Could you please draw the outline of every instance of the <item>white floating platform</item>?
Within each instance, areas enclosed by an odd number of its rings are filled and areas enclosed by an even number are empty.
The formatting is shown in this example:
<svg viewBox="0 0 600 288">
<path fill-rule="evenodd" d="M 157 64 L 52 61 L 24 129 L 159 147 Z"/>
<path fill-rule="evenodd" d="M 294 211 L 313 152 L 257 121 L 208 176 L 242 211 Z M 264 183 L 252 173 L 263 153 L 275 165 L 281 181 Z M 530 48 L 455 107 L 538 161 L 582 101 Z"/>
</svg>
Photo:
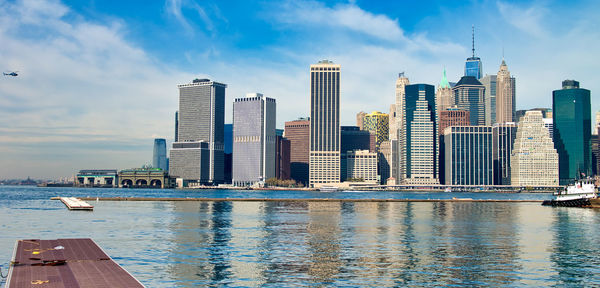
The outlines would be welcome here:
<svg viewBox="0 0 600 288">
<path fill-rule="evenodd" d="M 61 202 L 62 202 L 66 205 L 69 210 L 93 210 L 93 206 L 89 204 L 86 202 L 74 197 L 60 197 Z"/>
</svg>

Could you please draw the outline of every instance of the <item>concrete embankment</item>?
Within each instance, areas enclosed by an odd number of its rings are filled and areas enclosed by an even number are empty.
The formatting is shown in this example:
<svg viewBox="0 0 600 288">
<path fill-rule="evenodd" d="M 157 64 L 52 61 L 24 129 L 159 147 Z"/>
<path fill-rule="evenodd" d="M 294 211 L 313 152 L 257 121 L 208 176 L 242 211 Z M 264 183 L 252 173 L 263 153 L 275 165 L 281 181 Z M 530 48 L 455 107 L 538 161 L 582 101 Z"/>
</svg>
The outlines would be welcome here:
<svg viewBox="0 0 600 288">
<path fill-rule="evenodd" d="M 483 202 L 506 203 L 541 203 L 543 200 L 521 200 L 499 199 L 479 199 L 463 198 L 441 199 L 367 199 L 315 198 L 171 198 L 149 197 L 101 197 L 97 198 L 93 197 L 82 197 L 78 199 L 86 201 L 92 201 L 96 200 L 101 201 L 193 201 L 216 202 Z M 51 200 L 59 200 L 61 197 L 52 197 Z"/>
</svg>

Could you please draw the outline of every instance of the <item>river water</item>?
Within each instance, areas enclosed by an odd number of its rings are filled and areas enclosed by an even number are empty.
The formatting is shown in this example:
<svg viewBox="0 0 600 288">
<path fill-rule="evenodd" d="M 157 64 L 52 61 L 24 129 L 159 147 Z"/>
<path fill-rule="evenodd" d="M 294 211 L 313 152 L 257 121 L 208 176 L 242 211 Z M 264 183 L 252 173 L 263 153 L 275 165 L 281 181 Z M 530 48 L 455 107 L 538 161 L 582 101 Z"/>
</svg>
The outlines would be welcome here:
<svg viewBox="0 0 600 288">
<path fill-rule="evenodd" d="M 306 198 L 324 197 L 361 199 L 366 198 L 427 199 L 469 198 L 478 199 L 545 199 L 549 194 L 350 192 L 327 193 L 288 191 L 207 191 L 51 188 L 0 186 L 0 264 L 5 272 L 17 239 L 92 238 L 117 262 L 148 287 L 247 286 L 287 287 L 308 286 L 434 287 L 441 286 L 556 286 L 583 287 L 600 286 L 600 210 L 588 209 L 543 207 L 538 203 L 347 202 L 103 202 L 93 202 L 94 212 L 68 211 L 60 201 L 49 200 L 51 196 L 196 197 Z"/>
</svg>

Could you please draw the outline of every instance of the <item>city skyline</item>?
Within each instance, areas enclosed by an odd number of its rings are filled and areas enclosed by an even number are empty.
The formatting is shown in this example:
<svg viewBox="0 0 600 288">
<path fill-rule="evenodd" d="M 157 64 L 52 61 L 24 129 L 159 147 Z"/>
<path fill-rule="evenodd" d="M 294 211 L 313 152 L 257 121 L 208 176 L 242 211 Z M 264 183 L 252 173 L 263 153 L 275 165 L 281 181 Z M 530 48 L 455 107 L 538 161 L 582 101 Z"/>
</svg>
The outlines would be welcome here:
<svg viewBox="0 0 600 288">
<path fill-rule="evenodd" d="M 401 4 L 354 2 L 325 3 L 310 1 L 271 3 L 238 3 L 239 8 L 220 7 L 216 2 L 170 1 L 141 5 L 125 3 L 140 9 L 136 16 L 127 13 L 127 6 L 109 4 L 100 7 L 88 2 L 4 1 L 0 3 L 0 54 L 0 70 L 20 70 L 19 77 L 3 77 L 0 81 L 1 112 L 5 115 L 0 126 L 0 150 L 2 154 L 0 178 L 55 178 L 71 175 L 81 168 L 130 168 L 151 162 L 153 138 L 164 138 L 172 142 L 174 113 L 177 108 L 177 84 L 204 77 L 230 85 L 225 102 L 225 123 L 231 123 L 233 99 L 252 91 L 261 91 L 279 100 L 277 127 L 283 128 L 283 122 L 309 115 L 307 66 L 321 59 L 330 59 L 344 67 L 341 83 L 340 108 L 341 125 L 352 125 L 357 111 L 385 111 L 394 100 L 394 83 L 397 73 L 404 71 L 413 83 L 437 84 L 445 66 L 450 82 L 457 82 L 463 73 L 465 59 L 471 56 L 471 26 L 475 26 L 475 54 L 483 63 L 483 74 L 496 74 L 503 50 L 511 72 L 518 79 L 516 108 L 551 107 L 551 91 L 559 89 L 561 80 L 575 79 L 592 92 L 592 114 L 600 108 L 593 95 L 600 89 L 594 64 L 598 62 L 591 49 L 600 39 L 592 24 L 599 4 L 582 2 L 566 7 L 559 3 L 510 4 L 505 2 L 460 4 L 443 6 L 410 3 L 405 9 L 391 6 Z M 309 35 L 324 44 L 309 50 L 305 39 Z M 476 16 L 463 20 L 455 17 L 477 10 Z M 562 27 L 556 21 L 563 18 L 574 19 Z M 322 17 L 332 20 L 325 23 Z"/>
</svg>

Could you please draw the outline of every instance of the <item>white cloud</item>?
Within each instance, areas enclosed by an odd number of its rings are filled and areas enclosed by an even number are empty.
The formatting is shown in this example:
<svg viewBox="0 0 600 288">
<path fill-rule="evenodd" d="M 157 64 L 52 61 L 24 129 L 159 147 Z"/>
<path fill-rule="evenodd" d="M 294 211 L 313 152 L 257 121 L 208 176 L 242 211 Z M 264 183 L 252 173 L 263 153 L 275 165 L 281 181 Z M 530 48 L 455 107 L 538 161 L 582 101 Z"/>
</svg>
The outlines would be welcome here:
<svg viewBox="0 0 600 288">
<path fill-rule="evenodd" d="M 544 6 L 536 5 L 528 7 L 523 7 L 503 2 L 498 1 L 497 4 L 501 16 L 511 25 L 526 33 L 533 35 L 537 37 L 542 37 L 548 34 L 541 23 L 544 18 L 548 17 L 547 13 L 548 9 Z"/>
</svg>

